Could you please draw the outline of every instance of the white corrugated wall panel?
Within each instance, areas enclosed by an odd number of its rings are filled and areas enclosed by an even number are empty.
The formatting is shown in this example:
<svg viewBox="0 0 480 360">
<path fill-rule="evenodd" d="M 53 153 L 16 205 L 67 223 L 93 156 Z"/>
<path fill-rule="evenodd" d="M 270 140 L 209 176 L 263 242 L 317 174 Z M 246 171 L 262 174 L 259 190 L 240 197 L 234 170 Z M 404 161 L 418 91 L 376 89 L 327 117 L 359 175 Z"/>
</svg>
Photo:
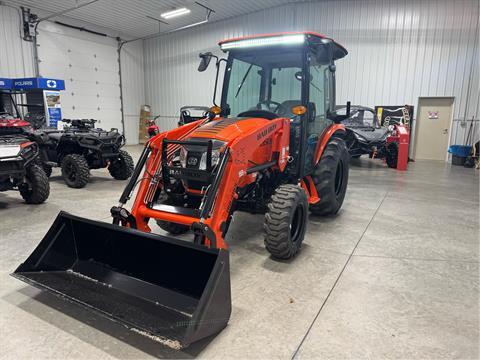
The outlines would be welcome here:
<svg viewBox="0 0 480 360">
<path fill-rule="evenodd" d="M 128 144 L 138 144 L 138 133 L 140 110 L 141 106 L 145 104 L 145 94 L 143 50 L 143 42 L 139 41 L 127 44 L 122 47 L 121 54 L 122 85 L 123 91 L 124 120 L 125 124 L 125 133 Z"/>
<path fill-rule="evenodd" d="M 14 78 L 15 77 L 29 77 L 34 75 L 32 48 L 32 43 L 21 40 L 21 13 L 14 8 L 8 6 L 0 5 L 0 77 Z"/>
<path fill-rule="evenodd" d="M 478 59 L 474 45 L 478 40 L 479 0 L 403 0 L 364 0 L 336 1 L 299 2 L 197 27 L 145 41 L 145 78 L 147 103 L 152 104 L 153 112 L 172 117 L 164 121 L 164 127 L 173 127 L 181 105 L 187 104 L 210 105 L 213 91 L 214 71 L 212 67 L 204 73 L 196 72 L 199 52 L 210 51 L 219 54 L 217 42 L 224 38 L 276 31 L 307 30 L 318 31 L 334 38 L 349 50 L 349 55 L 338 62 L 337 81 L 337 103 L 342 104 L 349 100 L 353 103 L 367 106 L 408 103 L 417 106 L 418 96 L 455 96 L 455 118 L 478 116 Z"/>
</svg>

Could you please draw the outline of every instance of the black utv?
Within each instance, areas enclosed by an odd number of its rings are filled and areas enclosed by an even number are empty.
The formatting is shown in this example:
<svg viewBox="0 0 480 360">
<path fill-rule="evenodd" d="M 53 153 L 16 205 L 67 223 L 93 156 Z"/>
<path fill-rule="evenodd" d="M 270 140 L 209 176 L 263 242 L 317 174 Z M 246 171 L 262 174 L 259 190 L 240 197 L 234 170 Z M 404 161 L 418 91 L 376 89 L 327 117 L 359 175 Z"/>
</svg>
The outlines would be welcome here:
<svg viewBox="0 0 480 360">
<path fill-rule="evenodd" d="M 70 187 L 81 188 L 87 184 L 90 176 L 90 169 L 108 168 L 112 177 L 118 180 L 126 180 L 131 176 L 134 168 L 133 160 L 127 152 L 121 149 L 125 143 L 125 138 L 114 128 L 108 131 L 95 127 L 95 119 L 64 119 L 65 126 L 64 130 L 50 129 L 43 129 L 32 132 L 33 139 L 39 144 L 41 161 L 47 176 L 51 175 L 52 167 L 59 166 L 66 184 Z"/>
<path fill-rule="evenodd" d="M 352 158 L 358 158 L 366 153 L 371 158 L 385 159 L 388 167 L 396 168 L 397 164 L 398 144 L 395 142 L 386 142 L 390 132 L 388 127 L 380 125 L 375 114 L 374 109 L 367 107 L 356 105 L 351 105 L 350 117 L 342 122 L 346 127 L 346 134 L 345 139 L 349 153 Z M 339 107 L 338 113 L 345 111 L 343 107 Z"/>
</svg>

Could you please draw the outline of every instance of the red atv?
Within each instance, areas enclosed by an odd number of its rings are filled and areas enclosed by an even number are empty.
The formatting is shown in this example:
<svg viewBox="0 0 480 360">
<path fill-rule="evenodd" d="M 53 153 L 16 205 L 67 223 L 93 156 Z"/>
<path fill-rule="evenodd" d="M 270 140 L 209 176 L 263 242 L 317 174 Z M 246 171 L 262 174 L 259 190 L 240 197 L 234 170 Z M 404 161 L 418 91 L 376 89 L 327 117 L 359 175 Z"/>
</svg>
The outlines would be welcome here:
<svg viewBox="0 0 480 360">
<path fill-rule="evenodd" d="M 25 201 L 29 204 L 39 204 L 44 202 L 48 198 L 50 190 L 48 179 L 42 167 L 38 165 L 38 157 L 39 153 L 37 144 L 29 140 L 23 131 L 31 127 L 29 123 L 4 112 L 0 112 L 0 191 L 18 190 Z"/>
</svg>

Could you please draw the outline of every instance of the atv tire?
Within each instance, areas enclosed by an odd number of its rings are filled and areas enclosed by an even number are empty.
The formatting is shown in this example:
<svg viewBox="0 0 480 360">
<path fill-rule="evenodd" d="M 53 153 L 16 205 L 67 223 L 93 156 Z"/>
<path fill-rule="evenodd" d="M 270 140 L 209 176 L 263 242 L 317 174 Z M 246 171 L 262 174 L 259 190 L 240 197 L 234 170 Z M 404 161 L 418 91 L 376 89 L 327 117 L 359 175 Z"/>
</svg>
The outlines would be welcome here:
<svg viewBox="0 0 480 360">
<path fill-rule="evenodd" d="M 69 187 L 76 188 L 82 188 L 88 183 L 90 175 L 90 171 L 89 166 L 87 161 L 83 155 L 75 154 L 69 154 L 64 157 L 61 164 L 61 170 L 64 180 Z"/>
<path fill-rule="evenodd" d="M 347 188 L 349 168 L 349 154 L 343 139 L 336 137 L 332 137 L 328 143 L 323 153 L 319 162 L 316 166 L 312 175 L 313 181 L 320 199 L 318 203 L 310 205 L 310 211 L 315 215 L 319 215 L 323 216 L 336 214 L 340 209 L 343 203 Z"/>
<path fill-rule="evenodd" d="M 27 204 L 39 204 L 44 202 L 49 196 L 50 188 L 48 178 L 42 168 L 35 164 L 31 164 L 26 170 L 26 177 L 28 184 L 24 187 L 20 187 L 20 194 Z"/>
<path fill-rule="evenodd" d="M 386 162 L 388 167 L 391 168 L 397 168 L 398 154 L 398 145 L 396 142 L 392 142 L 386 145 Z"/>
<path fill-rule="evenodd" d="M 308 211 L 308 203 L 305 191 L 297 185 L 280 185 L 272 196 L 265 215 L 264 226 L 265 235 L 264 242 L 266 248 L 274 258 L 285 260 L 294 257 L 300 249 L 305 235 Z"/>
<path fill-rule="evenodd" d="M 44 170 L 45 174 L 48 178 L 51 176 L 52 172 L 52 166 L 49 165 L 43 162 L 40 157 L 38 157 L 35 159 L 35 163 L 39 166 Z"/>
<path fill-rule="evenodd" d="M 159 220 L 156 220 L 158 226 L 163 230 L 173 235 L 178 235 L 183 234 L 189 231 L 190 230 L 189 226 L 181 224 Z"/>
<path fill-rule="evenodd" d="M 132 175 L 134 168 L 134 163 L 132 158 L 127 151 L 120 150 L 117 158 L 112 161 L 108 167 L 109 172 L 112 177 L 117 180 L 124 180 L 128 179 Z"/>
</svg>

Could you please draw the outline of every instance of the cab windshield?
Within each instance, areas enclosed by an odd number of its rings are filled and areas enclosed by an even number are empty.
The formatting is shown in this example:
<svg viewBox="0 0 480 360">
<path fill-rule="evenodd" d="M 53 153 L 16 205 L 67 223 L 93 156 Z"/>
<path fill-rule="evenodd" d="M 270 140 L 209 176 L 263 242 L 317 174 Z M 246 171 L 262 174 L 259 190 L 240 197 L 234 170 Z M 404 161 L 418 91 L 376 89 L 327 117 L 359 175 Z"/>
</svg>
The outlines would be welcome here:
<svg viewBox="0 0 480 360">
<path fill-rule="evenodd" d="M 293 48 L 283 48 L 273 51 L 269 49 L 264 51 L 256 49 L 251 52 L 245 51 L 231 52 L 229 58 L 226 69 L 222 109 L 226 109 L 226 115 L 238 116 L 245 112 L 258 111 L 274 117 L 292 117 L 291 107 L 301 105 L 302 93 L 302 79 L 303 73 L 302 62 L 303 52 Z"/>
</svg>

